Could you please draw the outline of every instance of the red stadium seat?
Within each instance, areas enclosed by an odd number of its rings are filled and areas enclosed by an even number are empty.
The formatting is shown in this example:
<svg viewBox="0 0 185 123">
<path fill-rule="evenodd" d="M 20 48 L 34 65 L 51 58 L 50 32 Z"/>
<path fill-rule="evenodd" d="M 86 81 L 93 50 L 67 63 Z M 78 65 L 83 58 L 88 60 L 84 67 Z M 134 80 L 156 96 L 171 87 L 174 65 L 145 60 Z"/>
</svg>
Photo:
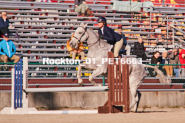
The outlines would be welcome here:
<svg viewBox="0 0 185 123">
<path fill-rule="evenodd" d="M 111 0 L 96 0 L 96 4 L 106 4 L 110 5 L 111 4 Z M 104 1 L 105 1 L 105 2 L 101 2 Z M 107 1 L 108 2 L 106 2 L 106 1 Z"/>
<path fill-rule="evenodd" d="M 51 2 L 58 2 L 58 0 L 51 0 Z"/>
<path fill-rule="evenodd" d="M 76 3 L 73 1 L 62 1 L 60 2 L 67 3 Z"/>
</svg>

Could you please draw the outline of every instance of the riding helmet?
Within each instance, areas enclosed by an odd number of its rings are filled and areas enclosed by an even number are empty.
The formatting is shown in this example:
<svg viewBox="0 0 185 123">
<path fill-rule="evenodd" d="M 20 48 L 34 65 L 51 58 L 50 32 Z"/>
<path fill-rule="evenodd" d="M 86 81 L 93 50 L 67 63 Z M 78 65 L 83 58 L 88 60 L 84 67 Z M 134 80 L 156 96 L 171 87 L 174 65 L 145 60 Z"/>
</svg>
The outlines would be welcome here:
<svg viewBox="0 0 185 123">
<path fill-rule="evenodd" d="M 106 18 L 104 17 L 99 17 L 97 21 L 98 23 L 101 22 L 105 22 L 106 24 Z"/>
</svg>

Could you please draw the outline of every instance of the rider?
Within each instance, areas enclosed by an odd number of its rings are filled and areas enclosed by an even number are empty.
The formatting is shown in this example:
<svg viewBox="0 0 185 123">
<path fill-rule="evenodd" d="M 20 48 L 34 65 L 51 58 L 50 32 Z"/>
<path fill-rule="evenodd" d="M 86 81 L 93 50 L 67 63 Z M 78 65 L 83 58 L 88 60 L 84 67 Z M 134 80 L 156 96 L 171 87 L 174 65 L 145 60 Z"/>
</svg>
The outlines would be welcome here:
<svg viewBox="0 0 185 123">
<path fill-rule="evenodd" d="M 108 43 L 112 45 L 114 45 L 114 57 L 118 57 L 119 56 L 119 52 L 123 45 L 123 39 L 121 35 L 115 32 L 111 28 L 107 27 L 107 25 L 106 18 L 104 17 L 99 17 L 97 21 L 98 23 L 98 28 L 99 26 L 98 33 L 100 38 L 103 39 L 107 40 L 107 44 Z"/>
</svg>

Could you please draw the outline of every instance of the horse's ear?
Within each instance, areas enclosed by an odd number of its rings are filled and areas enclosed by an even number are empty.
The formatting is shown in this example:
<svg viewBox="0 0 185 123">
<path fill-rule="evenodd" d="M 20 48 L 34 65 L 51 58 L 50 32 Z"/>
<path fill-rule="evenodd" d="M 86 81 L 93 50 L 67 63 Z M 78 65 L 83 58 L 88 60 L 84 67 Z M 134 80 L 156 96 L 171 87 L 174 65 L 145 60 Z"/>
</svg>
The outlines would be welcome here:
<svg viewBox="0 0 185 123">
<path fill-rule="evenodd" d="M 84 28 L 86 28 L 88 24 L 87 22 L 84 26 Z"/>
<path fill-rule="evenodd" d="M 82 21 L 80 25 L 81 26 L 82 26 L 83 28 L 84 24 Z"/>
</svg>

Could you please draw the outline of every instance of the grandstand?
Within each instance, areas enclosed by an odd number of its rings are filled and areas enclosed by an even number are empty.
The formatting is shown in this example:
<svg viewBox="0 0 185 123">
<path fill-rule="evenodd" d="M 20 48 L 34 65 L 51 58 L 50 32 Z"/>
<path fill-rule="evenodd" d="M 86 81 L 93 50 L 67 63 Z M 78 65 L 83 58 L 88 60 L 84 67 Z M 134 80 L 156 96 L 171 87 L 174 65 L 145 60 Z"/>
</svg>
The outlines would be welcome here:
<svg viewBox="0 0 185 123">
<path fill-rule="evenodd" d="M 60 83 L 56 86 L 72 86 L 65 83 L 73 83 L 73 86 L 77 86 L 77 80 L 71 80 L 76 78 L 76 65 L 59 65 L 61 66 L 54 65 L 52 66 L 42 65 L 42 58 L 70 58 L 66 48 L 66 43 L 72 35 L 72 34 L 81 22 L 88 23 L 88 27 L 97 32 L 98 29 L 96 19 L 100 16 L 105 16 L 108 21 L 108 26 L 113 29 L 117 29 L 118 25 L 123 25 L 123 33 L 126 35 L 128 43 L 133 47 L 133 43 L 137 41 L 137 37 L 142 36 L 145 44 L 147 57 L 148 57 L 145 63 L 150 63 L 151 54 L 155 51 L 162 51 L 166 49 L 171 50 L 175 45 L 181 46 L 184 41 L 184 14 L 185 4 L 180 2 L 175 3 L 174 0 L 166 0 L 164 4 L 160 3 L 155 0 L 152 1 L 155 6 L 144 7 L 140 7 L 138 11 L 118 11 L 111 8 L 115 1 L 105 0 L 87 0 L 87 3 L 94 15 L 89 17 L 83 17 L 74 11 L 74 0 L 51 0 L 51 3 L 36 2 L 29 0 L 27 2 L 18 0 L 20 1 L 0 1 L 0 12 L 6 11 L 10 20 L 10 24 L 13 27 L 10 29 L 11 35 L 11 39 L 17 47 L 17 54 L 28 57 L 29 65 L 28 77 L 30 86 L 32 84 L 48 84 L 52 81 L 55 84 Z M 11 84 L 10 76 L 11 78 L 11 69 L 8 71 L 0 71 L 0 84 Z M 84 69 L 82 75 L 88 77 L 91 72 Z M 1 86 L 0 89 L 7 90 L 11 88 L 8 86 Z M 102 83 L 102 77 L 97 77 L 97 82 Z M 19 38 L 14 38 L 15 32 L 18 32 Z M 152 8 L 152 10 L 143 11 L 146 8 Z M 87 44 L 85 44 L 86 49 L 85 52 L 89 51 L 88 50 Z M 155 31 L 156 28 L 162 31 Z M 88 82 L 87 78 L 84 83 Z M 137 0 L 133 0 L 131 1 L 137 2 Z M 139 1 L 142 2 L 146 2 L 143 0 Z M 1 36 L 0 40 L 2 40 Z"/>
</svg>

